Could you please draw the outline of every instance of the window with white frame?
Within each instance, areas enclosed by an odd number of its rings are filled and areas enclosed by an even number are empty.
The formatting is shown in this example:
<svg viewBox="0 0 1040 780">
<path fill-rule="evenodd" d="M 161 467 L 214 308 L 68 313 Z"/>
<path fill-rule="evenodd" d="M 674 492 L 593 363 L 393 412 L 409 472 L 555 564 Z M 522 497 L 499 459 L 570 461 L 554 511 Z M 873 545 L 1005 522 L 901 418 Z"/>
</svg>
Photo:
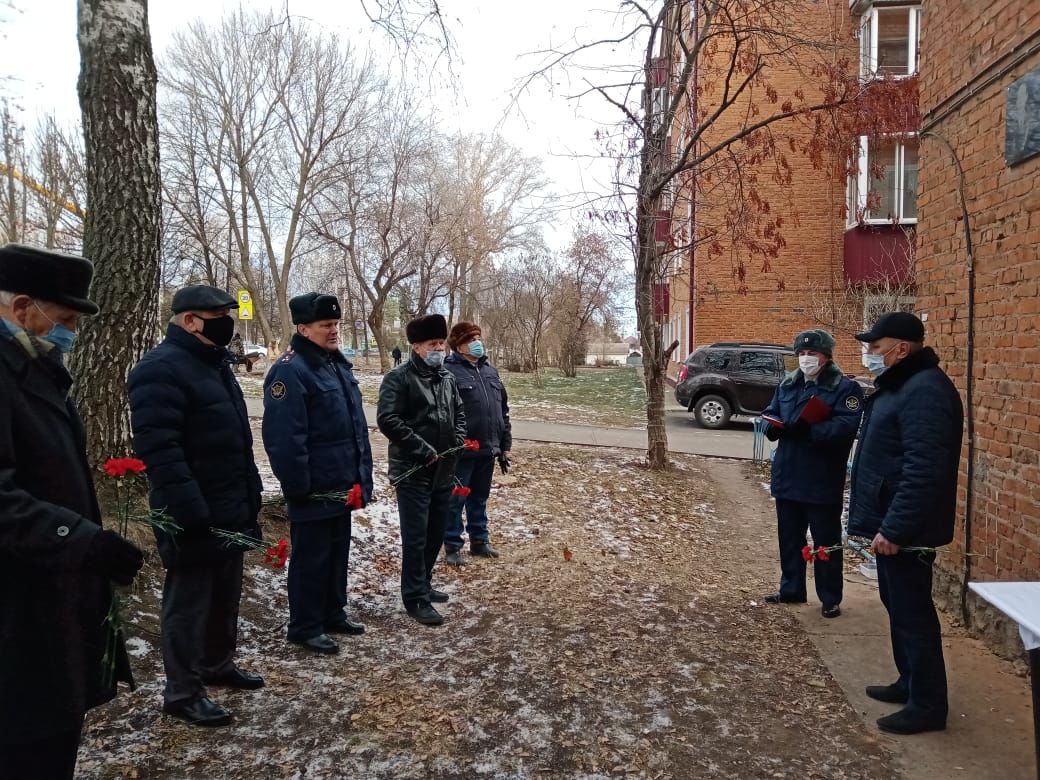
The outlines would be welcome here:
<svg viewBox="0 0 1040 780">
<path fill-rule="evenodd" d="M 872 8 L 864 13 L 860 25 L 860 76 L 866 79 L 885 76 L 900 77 L 916 74 L 918 67 L 918 46 L 921 16 L 920 8 L 915 6 Z"/>
<path fill-rule="evenodd" d="M 918 140 L 915 136 L 885 138 L 869 142 L 866 136 L 859 139 L 859 154 L 856 174 L 850 177 L 848 191 L 848 224 L 853 225 L 861 222 L 877 224 L 888 223 L 917 223 Z"/>
<path fill-rule="evenodd" d="M 661 128 L 664 119 L 667 106 L 667 91 L 665 87 L 656 87 L 652 90 L 651 97 L 652 130 L 656 131 Z"/>
</svg>

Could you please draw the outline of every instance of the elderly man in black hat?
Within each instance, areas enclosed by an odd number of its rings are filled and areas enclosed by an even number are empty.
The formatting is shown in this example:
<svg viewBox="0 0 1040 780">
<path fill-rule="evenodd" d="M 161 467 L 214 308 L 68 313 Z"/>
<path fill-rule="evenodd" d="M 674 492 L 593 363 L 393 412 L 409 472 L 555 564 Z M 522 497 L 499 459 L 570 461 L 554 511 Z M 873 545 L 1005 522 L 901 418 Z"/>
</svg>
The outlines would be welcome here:
<svg viewBox="0 0 1040 780">
<path fill-rule="evenodd" d="M 156 529 L 159 553 L 166 570 L 161 617 L 163 658 L 166 674 L 163 711 L 196 726 L 223 726 L 231 722 L 231 713 L 208 697 L 207 685 L 256 690 L 265 684 L 261 676 L 241 670 L 234 664 L 244 548 L 224 541 L 211 532 L 212 527 L 260 539 L 257 517 L 261 503 L 261 482 L 253 457 L 253 442 L 243 395 L 231 369 L 227 348 L 236 327 L 230 311 L 238 307 L 236 300 L 224 291 L 205 285 L 191 285 L 175 292 L 165 340 L 145 355 L 129 374 L 128 386 L 135 451 L 148 467 L 151 507 L 162 510 L 184 529 L 175 538 Z"/>
<path fill-rule="evenodd" d="M 396 486 L 402 541 L 401 595 L 408 614 L 423 625 L 440 625 L 444 620 L 430 602 L 447 602 L 448 595 L 432 587 L 432 572 L 441 548 L 449 512 L 457 455 L 441 456 L 444 451 L 462 446 L 467 430 L 463 404 L 453 376 L 443 367 L 448 329 L 445 317 L 435 314 L 414 319 L 406 325 L 406 335 L 413 348 L 409 360 L 386 374 L 380 388 L 377 415 L 378 428 L 389 440 L 389 476 Z"/>
<path fill-rule="evenodd" d="M 351 366 L 339 350 L 340 304 L 335 296 L 311 292 L 290 299 L 290 312 L 296 328 L 288 351 L 273 364 L 264 383 L 263 441 L 274 473 L 287 499 L 292 543 L 288 577 L 289 609 L 288 640 L 314 652 L 333 654 L 340 648 L 329 633 L 356 635 L 364 633 L 364 625 L 351 619 L 347 612 L 347 578 L 351 533 L 351 505 L 326 496 L 348 495 L 357 485 L 360 491 L 353 506 L 360 509 L 372 496 L 372 456 L 361 394 Z"/>
<path fill-rule="evenodd" d="M 924 346 L 924 325 L 915 315 L 900 311 L 882 315 L 871 329 L 854 337 L 866 345 L 865 363 L 875 378 L 875 393 L 867 400 L 862 430 L 852 472 L 848 534 L 870 539 L 871 551 L 875 552 L 880 596 L 889 614 L 892 649 L 898 677 L 892 684 L 867 686 L 867 695 L 882 702 L 906 705 L 903 709 L 877 720 L 880 730 L 901 735 L 945 729 L 948 712 L 947 685 L 940 626 L 932 598 L 932 569 L 935 551 L 905 551 L 905 547 L 935 548 L 953 541 L 964 409 L 957 389 L 939 366 L 939 358 L 931 348 Z"/>
<path fill-rule="evenodd" d="M 104 623 L 112 598 L 110 582 L 128 586 L 144 561 L 141 551 L 113 531 L 103 528 L 86 455 L 83 424 L 68 394 L 73 380 L 62 363 L 82 316 L 97 314 L 100 309 L 87 297 L 94 267 L 81 257 L 9 243 L 0 248 L 0 546 L 6 554 L 0 574 L 0 738 L 4 776 L 23 778 L 72 778 L 85 711 L 115 697 L 117 680 L 133 683 L 121 635 L 118 639 L 114 673 L 106 680 L 102 658 L 107 639 Z"/>
<path fill-rule="evenodd" d="M 771 492 L 775 500 L 781 572 L 779 590 L 765 597 L 766 603 L 806 602 L 806 530 L 811 532 L 814 550 L 839 546 L 842 541 L 841 519 L 848 458 L 861 418 L 863 393 L 856 381 L 846 378 L 832 357 L 835 341 L 827 331 L 816 329 L 799 333 L 793 345 L 800 366 L 784 376 L 762 416 L 769 424 L 765 436 L 779 443 L 771 468 Z M 840 549 L 808 556 L 814 563 L 815 588 L 824 618 L 838 618 L 843 592 L 842 556 Z"/>
</svg>

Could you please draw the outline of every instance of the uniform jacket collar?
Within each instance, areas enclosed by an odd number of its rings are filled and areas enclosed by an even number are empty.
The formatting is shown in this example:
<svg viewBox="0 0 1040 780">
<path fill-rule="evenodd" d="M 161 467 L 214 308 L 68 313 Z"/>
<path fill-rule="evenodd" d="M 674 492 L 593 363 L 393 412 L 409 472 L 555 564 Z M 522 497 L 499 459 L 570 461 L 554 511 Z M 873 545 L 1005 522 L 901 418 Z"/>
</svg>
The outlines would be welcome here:
<svg viewBox="0 0 1040 780">
<path fill-rule="evenodd" d="M 330 351 L 316 344 L 297 332 L 290 340 L 290 348 L 296 353 L 300 355 L 310 364 L 316 367 L 329 362 L 339 362 L 349 367 L 353 366 L 338 349 L 334 351 Z"/>
<path fill-rule="evenodd" d="M 838 365 L 832 359 L 821 371 L 815 381 L 817 386 L 823 390 L 830 391 L 836 389 L 839 385 L 843 377 L 843 373 Z M 804 381 L 804 376 L 801 369 L 795 369 L 787 373 L 781 382 L 781 386 L 791 386 L 795 384 L 799 381 Z"/>
<path fill-rule="evenodd" d="M 932 347 L 925 347 L 917 352 L 910 355 L 889 368 L 874 380 L 876 387 L 893 390 L 897 389 L 917 373 L 939 365 L 939 359 Z"/>
</svg>

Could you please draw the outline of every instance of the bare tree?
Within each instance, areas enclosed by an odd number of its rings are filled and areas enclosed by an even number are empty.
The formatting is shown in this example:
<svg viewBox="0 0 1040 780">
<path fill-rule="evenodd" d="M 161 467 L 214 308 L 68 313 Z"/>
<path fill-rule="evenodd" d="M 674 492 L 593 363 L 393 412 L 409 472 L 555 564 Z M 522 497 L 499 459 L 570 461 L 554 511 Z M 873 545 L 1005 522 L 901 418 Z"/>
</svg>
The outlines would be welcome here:
<svg viewBox="0 0 1040 780">
<path fill-rule="evenodd" d="M 29 163 L 34 180 L 39 186 L 34 187 L 34 200 L 45 247 L 70 249 L 81 245 L 83 228 L 86 179 L 85 163 L 81 140 L 72 133 L 61 128 L 53 115 L 42 119 L 36 130 Z"/>
<path fill-rule="evenodd" d="M 147 0 L 78 0 L 78 36 L 81 58 L 78 88 L 85 140 L 87 209 L 83 244 L 84 254 L 95 263 L 93 294 L 101 309 L 101 315 L 84 320 L 72 361 L 78 407 L 84 414 L 88 437 L 88 452 L 95 465 L 108 457 L 128 450 L 130 430 L 124 383 L 129 369 L 150 346 L 158 309 L 159 247 L 161 209 L 158 132 L 156 112 L 156 76 L 147 21 Z"/>
<path fill-rule="evenodd" d="M 6 99 L 0 102 L 0 142 L 2 142 L 2 160 L 0 160 L 0 174 L 3 174 L 3 185 L 0 189 L 0 234 L 7 241 L 17 242 L 23 239 L 27 214 L 27 183 L 23 172 L 26 167 L 26 155 L 24 145 L 24 129 L 11 112 L 10 105 Z"/>
</svg>

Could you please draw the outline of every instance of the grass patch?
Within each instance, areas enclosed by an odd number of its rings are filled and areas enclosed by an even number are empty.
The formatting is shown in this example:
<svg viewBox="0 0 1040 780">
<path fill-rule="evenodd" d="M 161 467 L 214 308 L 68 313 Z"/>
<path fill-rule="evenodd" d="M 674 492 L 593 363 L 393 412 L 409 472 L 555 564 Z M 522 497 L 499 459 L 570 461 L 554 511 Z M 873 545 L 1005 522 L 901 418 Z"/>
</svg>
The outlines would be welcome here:
<svg viewBox="0 0 1040 780">
<path fill-rule="evenodd" d="M 557 369 L 545 369 L 538 378 L 533 374 L 500 372 L 508 393 L 511 415 L 516 418 L 626 427 L 645 426 L 646 398 L 640 369 L 632 367 L 597 369 L 579 369 L 575 378 L 566 377 Z"/>
</svg>

